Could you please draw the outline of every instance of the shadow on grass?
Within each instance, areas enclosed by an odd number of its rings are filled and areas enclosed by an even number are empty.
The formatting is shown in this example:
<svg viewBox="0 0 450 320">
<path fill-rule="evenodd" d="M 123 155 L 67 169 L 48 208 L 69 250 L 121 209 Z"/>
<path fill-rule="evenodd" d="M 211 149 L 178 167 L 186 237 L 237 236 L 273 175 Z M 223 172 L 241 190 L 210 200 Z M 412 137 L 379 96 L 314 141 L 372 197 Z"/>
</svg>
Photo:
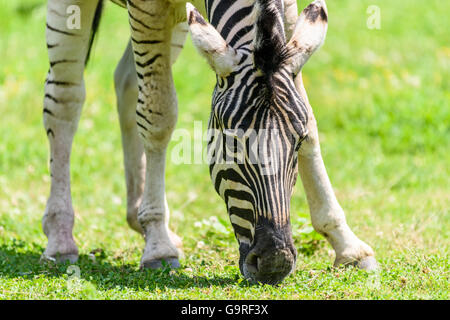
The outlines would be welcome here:
<svg viewBox="0 0 450 320">
<path fill-rule="evenodd" d="M 196 276 L 193 272 L 187 273 L 182 270 L 173 272 L 168 268 L 157 270 L 141 270 L 135 265 L 126 264 L 120 265 L 113 265 L 104 258 L 100 257 L 93 261 L 86 255 L 80 255 L 78 262 L 74 264 L 79 268 L 79 277 L 94 284 L 98 290 L 121 289 L 127 289 L 151 291 L 165 287 L 173 289 L 195 288 L 203 288 L 213 286 L 223 287 L 238 284 L 242 287 L 248 287 L 256 285 L 247 281 L 237 281 L 241 278 L 237 272 L 228 276 Z M 12 245 L 0 245 L 0 277 L 34 279 L 39 276 L 50 278 L 66 278 L 73 273 L 68 272 L 69 263 L 60 264 L 42 263 L 40 259 L 43 248 L 33 244 L 25 244 L 20 241 L 14 241 Z"/>
</svg>

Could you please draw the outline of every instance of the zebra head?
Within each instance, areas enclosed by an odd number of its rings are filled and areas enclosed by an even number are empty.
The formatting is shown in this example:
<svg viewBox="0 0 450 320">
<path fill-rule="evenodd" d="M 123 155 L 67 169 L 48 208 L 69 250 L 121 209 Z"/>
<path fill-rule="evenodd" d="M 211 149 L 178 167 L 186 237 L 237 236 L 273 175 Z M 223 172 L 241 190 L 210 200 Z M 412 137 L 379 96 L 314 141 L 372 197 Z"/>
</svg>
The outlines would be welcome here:
<svg viewBox="0 0 450 320">
<path fill-rule="evenodd" d="M 206 59 L 218 76 L 212 100 L 212 110 L 209 122 L 208 152 L 211 178 L 216 190 L 224 200 L 239 244 L 240 257 L 239 266 L 244 277 L 264 283 L 277 284 L 294 270 L 297 253 L 293 243 L 290 222 L 290 201 L 297 176 L 298 150 L 302 141 L 307 135 L 307 111 L 305 103 L 294 85 L 294 78 L 311 55 L 324 42 L 327 26 L 327 12 L 324 0 L 316 0 L 299 15 L 291 40 L 286 41 L 284 26 L 283 4 L 281 0 L 242 0 L 248 7 L 237 8 L 233 5 L 222 5 L 206 0 L 210 25 L 191 4 L 187 3 L 187 14 L 190 31 L 195 46 Z"/>
</svg>

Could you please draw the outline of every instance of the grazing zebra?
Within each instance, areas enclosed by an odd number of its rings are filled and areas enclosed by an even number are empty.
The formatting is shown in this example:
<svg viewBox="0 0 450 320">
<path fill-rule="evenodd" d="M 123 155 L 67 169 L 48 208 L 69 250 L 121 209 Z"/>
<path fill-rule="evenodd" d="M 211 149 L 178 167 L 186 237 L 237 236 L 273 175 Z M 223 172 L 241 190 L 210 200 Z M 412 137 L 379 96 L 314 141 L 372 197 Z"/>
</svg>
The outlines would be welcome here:
<svg viewBox="0 0 450 320">
<path fill-rule="evenodd" d="M 355 236 L 348 226 L 343 212 L 334 195 L 321 157 L 316 123 L 304 89 L 300 71 L 310 56 L 324 42 L 327 26 L 327 10 L 324 0 L 315 0 L 298 17 L 296 0 L 219 0 L 193 1 L 200 11 L 183 0 L 111 0 L 128 9 L 131 38 L 115 72 L 115 84 L 123 147 L 127 193 L 127 220 L 130 227 L 144 235 L 146 242 L 141 262 L 143 268 L 160 268 L 164 261 L 173 267 L 179 267 L 180 238 L 168 229 L 169 212 L 165 194 L 165 167 L 167 146 L 177 119 L 177 100 L 170 68 L 182 49 L 188 30 L 197 49 L 207 60 L 217 75 L 209 123 L 208 150 L 211 177 L 215 189 L 224 200 L 239 244 L 241 273 L 247 278 L 266 283 L 277 284 L 294 270 L 297 253 L 293 243 L 289 218 L 291 197 L 298 172 L 301 176 L 307 196 L 314 228 L 330 242 L 336 253 L 335 265 L 352 263 L 364 269 L 373 269 L 377 265 L 371 248 Z M 50 145 L 51 191 L 42 222 L 48 243 L 42 257 L 53 261 L 78 260 L 78 250 L 72 235 L 74 219 L 70 188 L 70 152 L 85 97 L 83 72 L 101 13 L 102 1 L 82 0 L 48 0 L 46 35 L 50 67 L 45 85 L 44 110 L 44 124 Z M 67 28 L 67 7 L 77 5 L 81 13 L 81 29 Z M 202 17 L 206 12 L 209 23 Z"/>
</svg>

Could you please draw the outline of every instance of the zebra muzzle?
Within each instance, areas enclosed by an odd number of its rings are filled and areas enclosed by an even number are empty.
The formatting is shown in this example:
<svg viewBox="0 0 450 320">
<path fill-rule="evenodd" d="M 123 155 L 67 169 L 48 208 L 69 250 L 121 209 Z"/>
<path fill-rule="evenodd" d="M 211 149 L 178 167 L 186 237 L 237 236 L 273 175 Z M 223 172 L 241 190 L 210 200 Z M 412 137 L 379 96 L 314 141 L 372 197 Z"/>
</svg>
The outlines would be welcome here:
<svg viewBox="0 0 450 320">
<path fill-rule="evenodd" d="M 247 245 L 241 246 L 240 251 L 241 256 L 240 265 L 241 272 L 244 277 L 257 282 L 274 285 L 279 283 L 295 269 L 296 255 L 296 251 L 291 237 L 284 237 L 285 240 L 281 240 L 279 236 L 274 236 L 273 232 L 268 231 L 261 234 L 256 240 L 252 247 Z"/>
</svg>

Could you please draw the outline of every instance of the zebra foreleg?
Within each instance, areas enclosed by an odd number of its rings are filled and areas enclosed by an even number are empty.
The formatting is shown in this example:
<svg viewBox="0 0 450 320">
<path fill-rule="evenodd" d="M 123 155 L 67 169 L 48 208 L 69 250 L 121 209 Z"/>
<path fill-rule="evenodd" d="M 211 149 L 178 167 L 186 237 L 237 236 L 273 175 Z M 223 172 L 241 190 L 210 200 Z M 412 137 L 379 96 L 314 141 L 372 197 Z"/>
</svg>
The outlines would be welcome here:
<svg viewBox="0 0 450 320">
<path fill-rule="evenodd" d="M 299 153 L 299 171 L 306 194 L 310 211 L 312 224 L 315 230 L 324 236 L 333 248 L 336 254 L 334 265 L 336 266 L 340 265 L 353 264 L 358 266 L 363 269 L 370 270 L 375 269 L 377 265 L 372 248 L 357 237 L 347 224 L 344 212 L 337 200 L 327 173 L 321 154 L 317 126 L 312 109 L 309 103 L 303 84 L 301 73 L 296 78 L 296 87 L 306 103 L 309 111 L 308 116 L 308 136 L 302 143 Z"/>
<path fill-rule="evenodd" d="M 43 230 L 49 240 L 43 255 L 44 259 L 60 261 L 69 260 L 73 262 L 78 259 L 78 250 L 73 238 L 72 233 L 74 222 L 74 213 L 72 205 L 70 186 L 70 157 L 72 143 L 77 127 L 85 97 L 85 90 L 83 78 L 83 73 L 90 35 L 92 22 L 98 1 L 49 0 L 47 8 L 47 21 L 46 36 L 50 66 L 45 85 L 43 119 L 50 146 L 50 156 L 51 190 L 42 221 Z M 73 29 L 69 29 L 67 23 L 69 16 L 67 12 L 70 5 L 76 5 L 81 11 L 79 28 L 75 25 Z"/>
<path fill-rule="evenodd" d="M 138 88 L 138 95 L 136 112 L 137 130 L 142 139 L 146 162 L 145 184 L 141 202 L 138 209 L 137 220 L 142 228 L 146 243 L 140 266 L 147 268 L 160 268 L 164 261 L 172 267 L 179 267 L 179 253 L 168 226 L 169 212 L 165 195 L 165 167 L 167 146 L 176 123 L 177 117 L 177 100 L 171 72 L 171 34 L 174 26 L 173 11 L 169 3 L 163 0 L 147 1 L 134 0 L 127 2 L 130 20 L 132 43 L 136 68 Z"/>
<path fill-rule="evenodd" d="M 344 212 L 337 200 L 328 177 L 321 154 L 318 133 L 317 124 L 303 84 L 301 71 L 295 79 L 296 86 L 308 109 L 308 137 L 303 141 L 299 151 L 299 171 L 306 194 L 310 210 L 311 220 L 315 230 L 325 236 L 336 252 L 335 266 L 342 264 L 356 264 L 361 268 L 369 270 L 377 267 L 372 248 L 362 241 L 355 235 L 347 224 Z M 294 17 L 297 11 L 296 0 L 285 0 L 285 17 L 287 34 L 292 37 L 289 43 L 297 53 L 293 59 L 293 70 L 301 70 L 302 65 L 307 61 L 313 51 L 323 42 L 326 32 L 327 11 L 324 0 L 316 0 L 303 11 L 296 23 Z M 320 13 L 322 17 L 319 19 L 316 13 Z"/>
<path fill-rule="evenodd" d="M 139 137 L 136 122 L 136 105 L 138 98 L 138 87 L 135 63 L 133 53 L 132 45 L 130 40 L 120 61 L 115 71 L 114 78 L 117 101 L 117 106 L 121 130 L 124 159 L 125 174 L 127 189 L 127 222 L 132 229 L 143 234 L 143 230 L 137 218 L 138 209 L 142 199 L 142 195 L 144 188 L 146 161 L 142 140 Z M 180 23 L 175 26 L 172 33 L 171 50 L 171 64 L 173 64 L 181 51 L 187 34 L 187 28 L 186 23 Z M 169 230 L 169 235 L 173 243 L 180 249 L 182 244 L 180 238 Z"/>
</svg>

